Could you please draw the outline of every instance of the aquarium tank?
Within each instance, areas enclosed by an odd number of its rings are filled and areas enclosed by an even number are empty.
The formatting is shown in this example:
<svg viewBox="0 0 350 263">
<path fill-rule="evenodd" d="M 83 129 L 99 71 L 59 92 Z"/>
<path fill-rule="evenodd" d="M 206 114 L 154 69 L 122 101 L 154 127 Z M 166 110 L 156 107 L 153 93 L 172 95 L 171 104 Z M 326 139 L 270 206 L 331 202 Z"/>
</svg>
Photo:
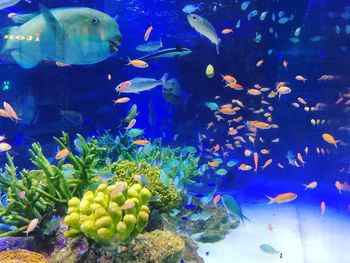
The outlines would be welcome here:
<svg viewBox="0 0 350 263">
<path fill-rule="evenodd" d="M 350 217 L 350 2 L 345 0 L 146 0 L 0 0 L 0 262 L 52 262 L 91 263 L 96 262 L 143 263 L 349 263 Z"/>
</svg>

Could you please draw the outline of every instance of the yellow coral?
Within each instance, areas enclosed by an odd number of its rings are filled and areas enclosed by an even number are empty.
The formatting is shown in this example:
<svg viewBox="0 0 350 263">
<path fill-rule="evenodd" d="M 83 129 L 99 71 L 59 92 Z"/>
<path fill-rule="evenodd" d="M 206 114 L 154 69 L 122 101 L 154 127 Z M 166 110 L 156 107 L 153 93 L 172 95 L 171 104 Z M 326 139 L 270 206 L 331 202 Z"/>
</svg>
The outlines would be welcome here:
<svg viewBox="0 0 350 263">
<path fill-rule="evenodd" d="M 45 263 L 49 263 L 49 261 L 42 255 L 41 254 L 26 250 L 20 249 L 18 250 L 11 250 L 0 252 L 0 263 L 17 263 L 26 262 Z"/>
<path fill-rule="evenodd" d="M 65 237 L 72 237 L 82 233 L 97 241 L 105 243 L 126 241 L 140 233 L 148 223 L 150 210 L 147 205 L 151 197 L 151 193 L 147 188 L 143 188 L 141 184 L 133 184 L 130 188 L 126 183 L 118 182 L 110 187 L 105 184 L 100 184 L 95 192 L 87 191 L 80 200 L 74 196 L 68 203 L 68 212 L 64 222 L 71 228 L 65 232 Z"/>
</svg>

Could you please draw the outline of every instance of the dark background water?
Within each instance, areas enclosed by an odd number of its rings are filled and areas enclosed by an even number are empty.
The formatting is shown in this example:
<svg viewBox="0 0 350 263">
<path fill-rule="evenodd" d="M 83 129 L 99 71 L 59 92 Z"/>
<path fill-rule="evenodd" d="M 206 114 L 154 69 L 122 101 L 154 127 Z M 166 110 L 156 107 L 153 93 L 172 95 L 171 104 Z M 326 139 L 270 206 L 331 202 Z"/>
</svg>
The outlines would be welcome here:
<svg viewBox="0 0 350 263">
<path fill-rule="evenodd" d="M 328 132 L 348 144 L 349 132 L 337 130 L 341 126 L 348 126 L 348 115 L 343 108 L 333 106 L 340 93 L 345 93 L 350 84 L 349 72 L 350 68 L 350 35 L 344 32 L 345 25 L 350 25 L 350 20 L 337 16 L 344 12 L 347 1 L 300 1 L 252 1 L 247 11 L 241 11 L 240 6 L 243 1 L 203 1 L 197 13 L 210 21 L 219 32 L 225 28 L 233 28 L 241 18 L 241 27 L 234 30 L 233 34 L 221 35 L 220 56 L 217 56 L 214 45 L 194 31 L 188 24 L 186 14 L 181 11 L 187 1 L 106 1 L 39 1 L 49 8 L 82 6 L 94 8 L 109 14 L 113 17 L 117 15 L 123 40 L 120 50 L 115 56 L 95 65 L 60 68 L 51 62 L 44 62 L 34 69 L 26 70 L 7 60 L 0 65 L 0 85 L 4 81 L 10 81 L 10 90 L 0 90 L 1 99 L 15 104 L 19 96 L 33 96 L 36 103 L 30 107 L 19 105 L 25 111 L 33 111 L 33 117 L 25 124 L 20 122 L 16 125 L 5 119 L 0 119 L 0 132 L 5 134 L 13 148 L 19 166 L 28 164 L 27 150 L 32 142 L 38 140 L 45 145 L 44 150 L 49 156 L 55 154 L 56 148 L 52 143 L 52 136 L 60 134 L 61 130 L 88 135 L 108 129 L 114 129 L 127 113 L 132 103 L 114 106 L 111 100 L 117 98 L 114 88 L 119 83 L 137 76 L 159 78 L 166 72 L 178 79 L 183 89 L 192 95 L 185 107 L 172 105 L 163 99 L 160 86 L 141 95 L 131 94 L 131 101 L 137 104 L 140 112 L 136 127 L 145 129 L 147 138 L 163 136 L 167 142 L 175 145 L 197 145 L 199 132 L 221 144 L 228 129 L 218 126 L 218 132 L 206 129 L 206 124 L 214 119 L 212 113 L 203 106 L 206 101 L 214 101 L 214 96 L 221 96 L 220 103 L 229 103 L 232 98 L 240 99 L 244 104 L 259 107 L 259 99 L 246 95 L 244 91 L 238 92 L 223 87 L 219 73 L 234 75 L 244 87 L 251 87 L 257 83 L 271 88 L 279 81 L 288 81 L 293 93 L 272 101 L 273 119 L 281 128 L 262 132 L 264 139 L 279 137 L 281 142 L 267 147 L 273 152 L 274 168 L 278 162 L 286 162 L 285 156 L 288 150 L 300 153 L 307 144 L 310 150 L 306 168 L 300 169 L 286 165 L 286 169 L 270 168 L 263 173 L 264 179 L 232 169 L 227 177 L 221 179 L 221 190 L 242 189 L 248 195 L 261 195 L 269 191 L 275 193 L 302 188 L 300 184 L 315 180 L 324 182 L 327 186 L 323 192 L 321 184 L 317 199 L 337 194 L 334 184 L 335 180 L 350 181 L 347 173 L 339 174 L 338 170 L 349 165 L 349 147 L 344 145 L 336 149 L 323 143 L 320 133 Z M 154 28 L 150 40 L 162 39 L 164 47 L 173 47 L 180 45 L 191 49 L 193 53 L 184 57 L 173 59 L 161 59 L 151 62 L 150 67 L 142 70 L 125 66 L 119 63 L 119 58 L 134 58 L 144 55 L 134 48 L 143 42 L 143 35 L 150 23 Z M 22 1 L 14 7 L 0 11 L 0 27 L 13 25 L 6 15 L 11 12 L 26 13 L 38 11 L 38 2 L 34 0 L 32 4 Z M 294 109 L 289 105 L 300 96 L 312 105 L 321 102 L 329 105 L 324 112 L 312 113 Z M 79 111 L 85 118 L 84 125 L 77 127 L 63 121 L 58 109 Z M 271 12 L 277 13 L 284 10 L 286 16 L 294 15 L 294 19 L 283 25 L 271 21 Z M 325 126 L 311 127 L 310 118 L 330 120 L 331 124 Z M 303 27 L 299 43 L 295 44 L 289 40 L 297 27 Z M 209 80 L 205 75 L 205 67 L 212 63 L 216 72 L 215 77 Z M 318 82 L 318 78 L 326 73 L 340 77 L 336 81 Z M 330 154 L 319 158 L 314 149 L 321 146 L 329 149 Z M 259 15 L 248 22 L 246 14 L 255 9 L 259 10 Z M 305 84 L 293 79 L 300 74 L 309 79 Z M 257 32 L 264 36 L 259 44 L 252 40 Z M 242 153 L 234 150 L 229 157 L 242 159 Z M 255 119 L 254 113 L 244 110 L 245 119 Z M 309 41 L 312 36 L 323 36 L 325 40 L 317 42 Z M 270 12 L 262 23 L 258 17 L 264 11 Z M 258 69 L 254 64 L 263 57 L 265 64 Z M 271 26 L 278 34 L 278 39 L 268 32 Z M 341 34 L 335 34 L 335 25 L 341 26 Z M 284 60 L 288 61 L 288 71 L 281 65 Z M 336 18 L 330 18 L 326 12 L 335 12 Z M 173 136 L 179 134 L 178 140 L 174 144 Z M 0 154 L 0 161 L 5 162 L 4 154 Z M 112 80 L 108 81 L 107 74 L 112 74 Z M 345 193 L 343 201 L 350 202 Z M 272 49 L 272 55 L 266 54 Z"/>
</svg>

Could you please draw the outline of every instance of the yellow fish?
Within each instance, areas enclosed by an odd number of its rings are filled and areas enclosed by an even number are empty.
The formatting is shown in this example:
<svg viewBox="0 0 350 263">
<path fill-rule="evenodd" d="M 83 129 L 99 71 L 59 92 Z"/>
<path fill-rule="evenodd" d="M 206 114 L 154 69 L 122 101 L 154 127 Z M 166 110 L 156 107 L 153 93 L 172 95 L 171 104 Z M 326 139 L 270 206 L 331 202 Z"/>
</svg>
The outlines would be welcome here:
<svg viewBox="0 0 350 263">
<path fill-rule="evenodd" d="M 267 160 L 263 166 L 261 167 L 263 170 L 272 163 L 272 159 L 268 159 L 270 160 Z"/>
</svg>

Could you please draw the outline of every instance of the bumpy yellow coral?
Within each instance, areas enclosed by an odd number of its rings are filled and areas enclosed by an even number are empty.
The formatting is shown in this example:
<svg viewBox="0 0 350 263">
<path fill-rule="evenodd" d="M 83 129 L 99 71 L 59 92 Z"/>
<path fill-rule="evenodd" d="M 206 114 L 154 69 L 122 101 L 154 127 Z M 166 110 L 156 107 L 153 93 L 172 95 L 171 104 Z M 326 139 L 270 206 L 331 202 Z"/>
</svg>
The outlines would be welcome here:
<svg viewBox="0 0 350 263">
<path fill-rule="evenodd" d="M 161 171 L 159 167 L 155 166 L 153 167 L 147 163 L 143 161 L 139 162 L 133 162 L 126 160 L 120 160 L 112 164 L 111 171 L 114 173 L 117 180 L 122 180 L 130 184 L 139 182 L 134 177 L 135 174 L 143 175 L 147 178 L 148 182 L 148 186 L 153 195 L 155 199 L 150 205 L 151 209 L 155 209 L 165 213 L 174 208 L 178 207 L 180 203 L 181 199 L 179 193 L 177 193 L 175 188 L 173 184 L 168 188 L 162 184 L 160 177 Z"/>
<path fill-rule="evenodd" d="M 130 188 L 125 182 L 117 182 L 116 184 L 108 186 L 105 184 L 100 184 L 95 192 L 89 191 L 85 192 L 81 200 L 74 196 L 68 203 L 68 210 L 64 222 L 71 228 L 65 232 L 65 237 L 72 237 L 78 235 L 83 234 L 97 241 L 105 243 L 114 242 L 122 242 L 134 237 L 142 231 L 148 222 L 150 211 L 148 207 L 148 203 L 151 197 L 151 193 L 147 188 L 143 188 L 140 184 L 133 184 Z"/>
</svg>

